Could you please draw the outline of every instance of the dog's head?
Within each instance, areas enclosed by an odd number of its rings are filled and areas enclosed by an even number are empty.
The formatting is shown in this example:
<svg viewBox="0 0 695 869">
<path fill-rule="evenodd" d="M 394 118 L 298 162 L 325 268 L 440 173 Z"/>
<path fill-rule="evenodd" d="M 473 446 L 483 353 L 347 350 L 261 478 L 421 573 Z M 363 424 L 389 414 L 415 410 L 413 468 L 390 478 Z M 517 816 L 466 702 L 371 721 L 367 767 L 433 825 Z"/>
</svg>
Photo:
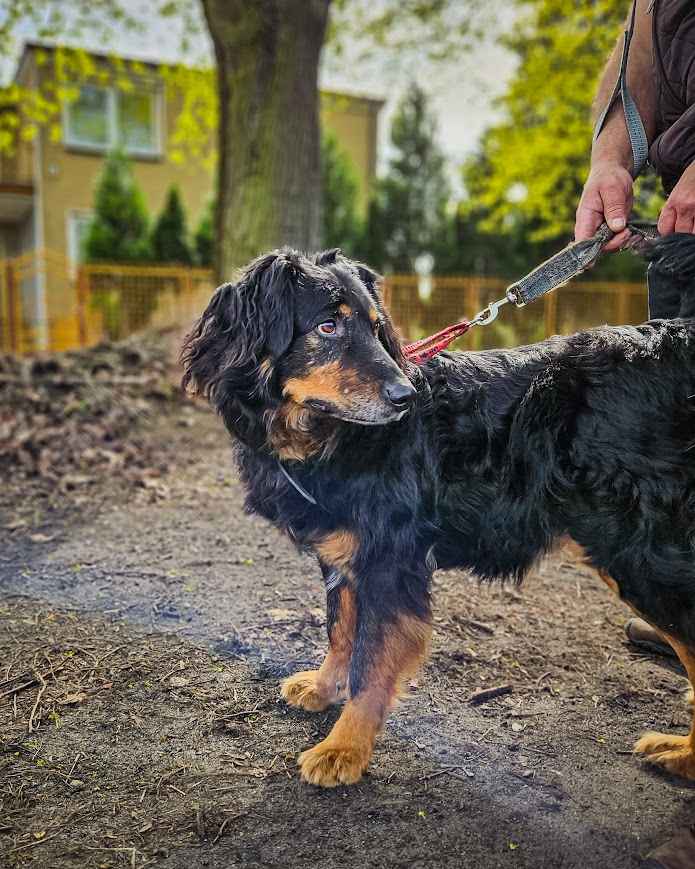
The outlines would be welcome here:
<svg viewBox="0 0 695 869">
<path fill-rule="evenodd" d="M 267 447 L 288 458 L 302 458 L 318 450 L 337 420 L 358 425 L 383 425 L 397 420 L 405 414 L 416 393 L 405 373 L 400 342 L 378 295 L 377 275 L 364 266 L 344 258 L 337 250 L 323 252 L 310 259 L 294 251 L 284 250 L 264 255 L 249 265 L 237 283 L 220 286 L 185 343 L 182 358 L 185 370 L 183 385 L 207 396 L 222 415 L 229 429 L 242 441 L 254 447 Z"/>
</svg>

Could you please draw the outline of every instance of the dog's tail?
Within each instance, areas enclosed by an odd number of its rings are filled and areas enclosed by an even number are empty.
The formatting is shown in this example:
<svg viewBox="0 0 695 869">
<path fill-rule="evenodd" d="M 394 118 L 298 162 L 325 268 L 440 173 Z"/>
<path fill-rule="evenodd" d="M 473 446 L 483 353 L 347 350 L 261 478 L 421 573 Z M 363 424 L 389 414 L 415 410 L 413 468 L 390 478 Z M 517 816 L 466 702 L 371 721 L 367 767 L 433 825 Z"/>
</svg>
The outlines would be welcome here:
<svg viewBox="0 0 695 869">
<path fill-rule="evenodd" d="M 673 312 L 668 315 L 672 317 L 695 318 L 695 235 L 684 233 L 676 233 L 660 239 L 650 246 L 645 255 L 650 262 L 650 266 L 648 275 L 650 295 L 654 300 L 662 300 Z"/>
</svg>

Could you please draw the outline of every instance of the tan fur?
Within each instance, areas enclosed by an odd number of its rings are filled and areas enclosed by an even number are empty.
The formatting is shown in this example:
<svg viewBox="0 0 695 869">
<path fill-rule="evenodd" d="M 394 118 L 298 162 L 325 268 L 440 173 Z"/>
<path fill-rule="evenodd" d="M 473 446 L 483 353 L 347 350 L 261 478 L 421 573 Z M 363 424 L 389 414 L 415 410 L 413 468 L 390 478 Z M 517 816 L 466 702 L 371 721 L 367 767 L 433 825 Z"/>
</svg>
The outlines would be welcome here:
<svg viewBox="0 0 695 869">
<path fill-rule="evenodd" d="M 358 549 L 359 541 L 355 534 L 346 530 L 342 530 L 333 533 L 314 543 L 313 548 L 321 560 L 329 566 L 341 572 L 346 576 L 350 576 L 352 561 Z"/>
<path fill-rule="evenodd" d="M 388 711 L 394 703 L 405 682 L 416 672 L 425 656 L 431 631 L 430 624 L 410 616 L 400 616 L 394 624 L 385 626 L 384 642 L 366 677 L 365 687 L 357 696 L 346 703 L 343 712 L 326 739 L 300 755 L 299 761 L 302 777 L 310 783 L 325 787 L 354 783 L 360 779 L 370 760 L 376 738 Z"/>
<path fill-rule="evenodd" d="M 651 732 L 647 732 L 638 740 L 634 747 L 635 753 L 642 754 L 648 762 L 661 767 L 673 774 L 689 779 L 695 779 L 695 718 L 687 736 Z M 684 667 L 692 687 L 695 682 L 695 652 L 667 633 L 660 631 L 662 635 L 673 648 Z"/>
<path fill-rule="evenodd" d="M 285 402 L 273 416 L 269 424 L 268 439 L 275 452 L 281 459 L 299 461 L 303 461 L 307 458 L 321 451 L 325 446 L 312 435 L 308 428 L 313 414 L 310 410 L 292 402 Z"/>
<path fill-rule="evenodd" d="M 566 537 L 561 541 L 562 552 L 576 562 L 581 564 L 589 568 L 597 574 L 613 593 L 620 597 L 620 589 L 618 583 L 605 571 L 595 567 L 592 563 L 584 548 L 570 537 Z"/>
<path fill-rule="evenodd" d="M 284 681 L 281 688 L 281 695 L 289 705 L 301 707 L 308 711 L 321 711 L 330 705 L 338 702 L 347 695 L 348 674 L 353 645 L 356 622 L 356 612 L 354 592 L 347 584 L 339 588 L 340 601 L 338 618 L 331 632 L 329 650 L 319 670 L 298 672 Z"/>
<path fill-rule="evenodd" d="M 339 362 L 335 361 L 321 366 L 314 367 L 304 376 L 287 379 L 282 393 L 298 404 L 302 404 L 309 399 L 326 400 L 338 404 L 342 398 L 342 394 L 340 378 L 341 368 Z"/>
</svg>

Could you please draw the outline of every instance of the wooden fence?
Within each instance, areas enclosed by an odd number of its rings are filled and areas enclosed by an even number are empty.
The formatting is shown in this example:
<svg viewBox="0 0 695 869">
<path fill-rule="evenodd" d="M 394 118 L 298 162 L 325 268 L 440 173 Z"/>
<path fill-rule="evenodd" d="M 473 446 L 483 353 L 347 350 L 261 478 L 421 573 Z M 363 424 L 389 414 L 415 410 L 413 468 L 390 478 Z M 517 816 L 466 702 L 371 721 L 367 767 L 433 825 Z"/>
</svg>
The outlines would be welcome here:
<svg viewBox="0 0 695 869">
<path fill-rule="evenodd" d="M 61 351 L 90 346 L 104 340 L 118 340 L 148 328 L 187 328 L 203 310 L 215 287 L 210 270 L 170 266 L 87 265 L 75 272 L 64 257 L 50 252 L 0 261 L 0 352 L 28 354 L 44 351 Z M 520 310 L 507 305 L 496 322 L 486 328 L 473 330 L 459 345 L 468 348 L 510 346 L 537 341 L 550 334 L 562 334 L 604 323 L 638 323 L 646 319 L 646 292 L 643 284 L 575 282 Z M 433 277 L 426 284 L 413 275 L 388 276 L 384 284 L 384 298 L 405 339 L 419 338 L 474 313 L 504 294 L 505 283 L 502 279 L 470 277 Z"/>
<path fill-rule="evenodd" d="M 646 284 L 629 283 L 580 282 L 575 281 L 523 308 L 508 305 L 501 309 L 499 316 L 490 326 L 473 330 L 457 343 L 460 348 L 475 349 L 516 346 L 534 342 L 554 334 L 568 334 L 578 330 L 604 324 L 637 324 L 647 319 Z M 472 316 L 491 302 L 504 296 L 507 282 L 498 278 L 465 277 L 459 276 L 433 277 L 425 284 L 415 275 L 396 275 L 387 277 L 384 287 L 385 301 L 404 337 L 411 340 L 431 334 L 444 326 Z"/>
<path fill-rule="evenodd" d="M 22 355 L 45 351 L 57 352 L 91 346 L 103 340 L 118 340 L 148 328 L 161 329 L 188 326 L 202 312 L 214 289 L 212 270 L 172 266 L 126 266 L 119 264 L 91 264 L 75 270 L 65 258 L 56 254 L 42 253 L 0 261 L 0 351 Z"/>
</svg>

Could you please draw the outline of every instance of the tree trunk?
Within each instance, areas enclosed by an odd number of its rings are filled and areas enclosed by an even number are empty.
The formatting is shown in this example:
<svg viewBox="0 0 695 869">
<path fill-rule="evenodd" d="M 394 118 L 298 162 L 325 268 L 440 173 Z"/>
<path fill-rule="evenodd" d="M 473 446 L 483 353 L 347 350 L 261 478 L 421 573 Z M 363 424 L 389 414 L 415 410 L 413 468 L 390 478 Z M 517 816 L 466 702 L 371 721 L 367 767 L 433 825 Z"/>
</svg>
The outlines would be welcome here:
<svg viewBox="0 0 695 869">
<path fill-rule="evenodd" d="M 215 267 L 220 281 L 231 279 L 234 270 L 265 250 L 285 245 L 312 251 L 320 244 L 320 189 L 318 64 L 327 26 L 329 0 L 201 0 L 216 53 L 219 100 L 219 153 Z"/>
</svg>

